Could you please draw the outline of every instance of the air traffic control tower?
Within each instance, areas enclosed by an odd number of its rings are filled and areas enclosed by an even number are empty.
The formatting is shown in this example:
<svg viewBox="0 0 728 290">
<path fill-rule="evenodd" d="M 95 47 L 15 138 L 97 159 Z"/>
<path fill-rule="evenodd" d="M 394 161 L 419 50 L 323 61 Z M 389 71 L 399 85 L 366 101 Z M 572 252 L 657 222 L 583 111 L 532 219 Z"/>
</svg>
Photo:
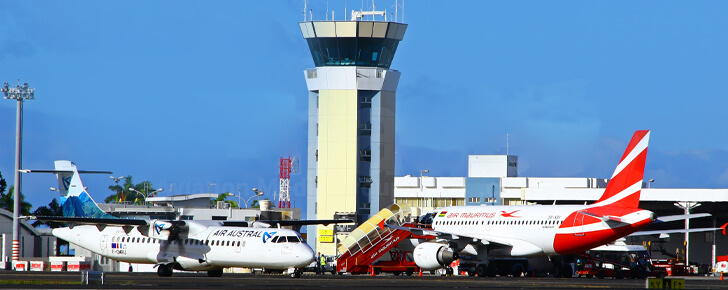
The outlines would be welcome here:
<svg viewBox="0 0 728 290">
<path fill-rule="evenodd" d="M 304 74 L 309 92 L 307 195 L 307 219 L 332 219 L 336 213 L 355 213 L 357 223 L 361 223 L 383 208 L 393 204 L 395 147 L 395 94 L 401 73 L 390 68 L 395 52 L 406 31 L 407 24 L 384 21 L 362 21 L 362 12 L 352 11 L 352 21 L 306 21 L 299 23 L 302 33 L 308 44 L 316 67 L 305 70 Z M 308 240 L 321 254 L 334 255 L 336 250 L 333 225 L 323 226 L 309 226 L 308 231 Z"/>
</svg>

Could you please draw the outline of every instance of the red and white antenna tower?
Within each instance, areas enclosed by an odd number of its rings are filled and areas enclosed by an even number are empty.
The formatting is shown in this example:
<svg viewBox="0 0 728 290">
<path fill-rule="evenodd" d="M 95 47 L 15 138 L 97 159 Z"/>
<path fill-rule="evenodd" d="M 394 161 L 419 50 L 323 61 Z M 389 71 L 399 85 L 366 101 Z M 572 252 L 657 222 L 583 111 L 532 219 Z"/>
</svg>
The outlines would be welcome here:
<svg viewBox="0 0 728 290">
<path fill-rule="evenodd" d="M 298 169 L 298 161 L 296 157 L 291 158 L 290 156 L 287 158 L 280 157 L 280 162 L 279 169 L 280 173 L 279 176 L 280 180 L 279 201 L 278 208 L 290 208 L 290 173 L 296 173 Z"/>
</svg>

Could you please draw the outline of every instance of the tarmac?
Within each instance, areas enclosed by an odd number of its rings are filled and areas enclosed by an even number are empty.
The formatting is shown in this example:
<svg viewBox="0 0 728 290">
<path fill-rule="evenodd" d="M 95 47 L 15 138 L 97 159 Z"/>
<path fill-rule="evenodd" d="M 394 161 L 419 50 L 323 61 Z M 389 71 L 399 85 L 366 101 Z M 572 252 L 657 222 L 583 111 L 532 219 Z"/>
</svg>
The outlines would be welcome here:
<svg viewBox="0 0 728 290">
<path fill-rule="evenodd" d="M 546 288 L 555 289 L 601 288 L 616 289 L 646 289 L 646 281 L 637 279 L 598 279 L 594 278 L 504 277 L 486 278 L 462 276 L 440 276 L 426 275 L 422 277 L 382 275 L 372 277 L 367 275 L 319 275 L 307 274 L 299 278 L 292 278 L 286 275 L 234 274 L 226 273 L 217 278 L 207 277 L 207 273 L 174 273 L 174 277 L 159 277 L 154 273 L 138 273 L 110 272 L 104 273 L 104 285 L 85 285 L 80 283 L 82 274 L 78 272 L 24 272 L 2 271 L 0 275 L 0 288 L 11 289 L 178 289 L 370 289 L 374 288 L 385 289 L 411 289 L 415 288 L 426 289 L 444 289 L 449 288 L 472 289 L 542 289 Z M 685 289 L 728 289 L 728 280 L 722 281 L 717 277 L 692 276 L 694 277 L 677 277 L 685 279 Z"/>
</svg>

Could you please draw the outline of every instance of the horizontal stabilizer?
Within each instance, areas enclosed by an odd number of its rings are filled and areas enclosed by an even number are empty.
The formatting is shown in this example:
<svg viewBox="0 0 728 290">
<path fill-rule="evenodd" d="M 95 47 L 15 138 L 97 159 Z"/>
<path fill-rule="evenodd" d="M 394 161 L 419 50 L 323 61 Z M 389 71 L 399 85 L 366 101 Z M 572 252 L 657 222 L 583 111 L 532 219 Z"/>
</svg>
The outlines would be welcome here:
<svg viewBox="0 0 728 290">
<path fill-rule="evenodd" d="M 723 230 L 723 228 L 696 228 L 692 229 L 684 229 L 664 230 L 642 231 L 636 232 L 629 235 L 630 236 L 635 236 L 654 235 L 658 235 L 677 233 L 681 233 L 706 232 L 719 230 Z"/>
<path fill-rule="evenodd" d="M 677 215 L 658 217 L 656 221 L 653 223 L 658 223 L 676 221 L 695 218 L 708 217 L 712 215 L 708 213 L 696 213 L 698 214 Z"/>
</svg>

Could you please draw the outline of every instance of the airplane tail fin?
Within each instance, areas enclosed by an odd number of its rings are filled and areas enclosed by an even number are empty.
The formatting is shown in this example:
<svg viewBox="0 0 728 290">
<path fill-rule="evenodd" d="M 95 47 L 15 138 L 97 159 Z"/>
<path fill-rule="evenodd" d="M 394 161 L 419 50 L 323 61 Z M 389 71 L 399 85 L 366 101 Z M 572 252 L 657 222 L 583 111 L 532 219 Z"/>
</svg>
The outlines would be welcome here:
<svg viewBox="0 0 728 290">
<path fill-rule="evenodd" d="M 59 185 L 58 189 L 60 193 L 61 205 L 63 211 L 63 215 L 67 217 L 82 217 L 105 218 L 117 218 L 108 214 L 101 210 L 93 199 L 88 193 L 82 183 L 76 166 L 73 162 L 65 160 L 57 160 L 55 163 L 55 170 L 51 171 L 57 175 Z M 79 171 L 82 173 L 111 173 L 104 171 Z"/>
<path fill-rule="evenodd" d="M 639 203 L 649 138 L 650 134 L 649 130 L 640 130 L 635 132 L 620 161 L 613 174 L 612 178 L 608 183 L 604 193 L 594 205 L 606 205 L 627 208 L 637 208 Z"/>
</svg>

